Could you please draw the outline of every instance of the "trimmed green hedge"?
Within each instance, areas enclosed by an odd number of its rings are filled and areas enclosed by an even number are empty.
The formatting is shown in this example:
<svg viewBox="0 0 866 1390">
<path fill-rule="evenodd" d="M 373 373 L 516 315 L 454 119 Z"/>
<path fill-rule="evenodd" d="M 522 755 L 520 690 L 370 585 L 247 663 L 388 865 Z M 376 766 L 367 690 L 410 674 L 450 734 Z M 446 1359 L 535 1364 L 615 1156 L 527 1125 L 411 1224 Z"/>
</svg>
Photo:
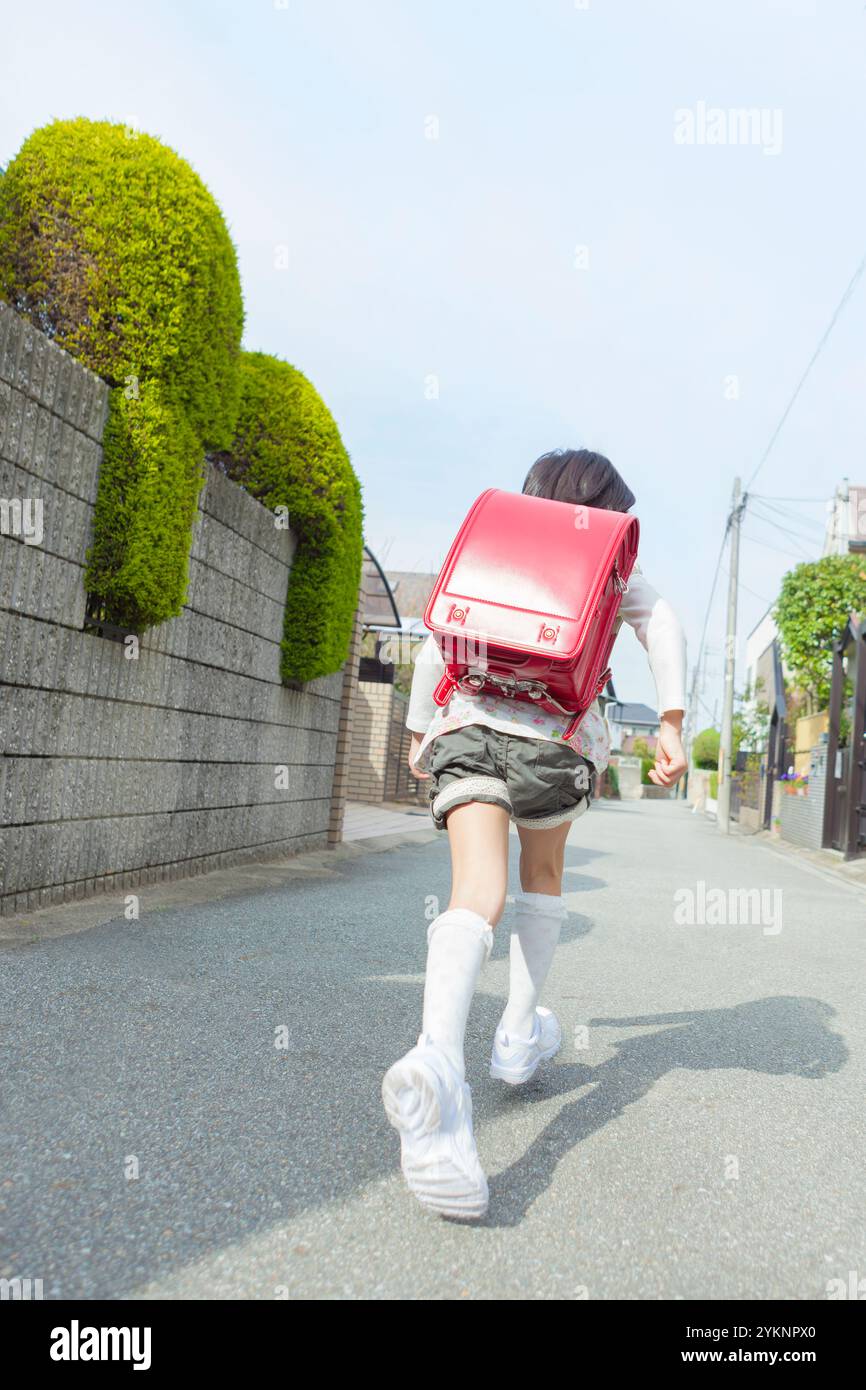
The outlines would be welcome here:
<svg viewBox="0 0 866 1390">
<path fill-rule="evenodd" d="M 94 541 L 88 553 L 85 586 L 90 594 L 100 598 L 113 622 L 137 631 L 180 614 L 187 589 L 191 535 L 203 473 L 203 451 L 193 428 L 158 382 L 144 383 L 137 399 L 115 389 L 103 438 L 104 454 L 94 515 Z"/>
<path fill-rule="evenodd" d="M 362 560 L 362 511 L 359 485 L 333 419 L 311 384 L 291 365 L 264 354 L 239 352 L 244 314 L 235 253 L 219 208 L 189 164 L 154 138 L 108 122 L 56 121 L 31 135 L 0 180 L 0 296 L 113 387 L 85 583 L 111 621 L 137 631 L 180 614 L 186 595 L 192 529 L 207 448 L 226 472 L 269 508 L 286 507 L 299 540 L 288 588 L 281 666 L 282 679 L 301 683 L 338 670 L 347 657 L 356 607 Z"/>
<path fill-rule="evenodd" d="M 708 728 L 696 734 L 692 747 L 692 759 L 695 766 L 701 769 L 717 769 L 720 749 L 720 732 L 713 728 Z"/>
<path fill-rule="evenodd" d="M 288 586 L 281 668 L 283 680 L 306 681 L 337 671 L 346 659 L 357 605 L 362 559 L 362 509 L 360 487 L 332 416 L 311 383 L 290 364 L 267 354 L 244 352 L 241 357 L 241 398 L 236 437 L 229 453 L 218 461 L 228 475 L 269 508 L 286 507 L 298 541 Z"/>
<path fill-rule="evenodd" d="M 243 308 L 235 251 L 218 205 L 189 164 L 153 137 L 114 124 L 80 119 L 53 122 L 30 135 L 0 181 L 0 297 L 113 386 L 156 379 L 170 385 L 205 447 L 226 448 L 234 432 L 239 392 L 237 364 L 243 323 Z"/>
</svg>

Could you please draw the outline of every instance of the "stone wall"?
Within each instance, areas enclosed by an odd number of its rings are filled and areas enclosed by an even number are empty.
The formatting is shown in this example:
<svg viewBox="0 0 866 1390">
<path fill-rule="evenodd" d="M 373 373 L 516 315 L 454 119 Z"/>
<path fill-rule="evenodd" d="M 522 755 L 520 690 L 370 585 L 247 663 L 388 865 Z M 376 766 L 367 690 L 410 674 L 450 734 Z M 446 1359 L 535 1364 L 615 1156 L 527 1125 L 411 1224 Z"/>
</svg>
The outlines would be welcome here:
<svg viewBox="0 0 866 1390">
<path fill-rule="evenodd" d="M 280 683 L 278 667 L 286 589 L 296 537 L 275 527 L 272 514 L 210 466 L 196 521 L 187 604 L 179 617 L 143 634 L 136 658 L 132 647 L 85 630 L 84 562 L 91 531 L 107 402 L 107 386 L 8 309 L 0 305 L 0 749 L 0 912 L 17 912 L 93 893 L 322 846 L 327 840 L 343 684 L 342 672 L 292 691 Z M 41 503 L 44 535 L 22 534 L 23 523 L 37 515 Z"/>
</svg>

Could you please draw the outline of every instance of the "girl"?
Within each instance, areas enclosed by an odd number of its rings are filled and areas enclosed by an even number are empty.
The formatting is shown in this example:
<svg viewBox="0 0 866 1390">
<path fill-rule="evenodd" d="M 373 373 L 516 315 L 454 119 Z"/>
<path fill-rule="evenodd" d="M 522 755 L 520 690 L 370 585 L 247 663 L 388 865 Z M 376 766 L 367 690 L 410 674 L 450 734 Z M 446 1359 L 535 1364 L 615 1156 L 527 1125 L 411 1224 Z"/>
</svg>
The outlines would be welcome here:
<svg viewBox="0 0 866 1390">
<path fill-rule="evenodd" d="M 387 1117 L 401 1135 L 401 1167 L 410 1190 L 425 1205 L 444 1216 L 473 1220 L 486 1214 L 488 1184 L 478 1158 L 472 1128 L 470 1091 L 465 1079 L 463 1043 L 470 1002 L 506 901 L 509 824 L 513 819 L 519 834 L 521 895 L 516 898 L 510 945 L 509 997 L 493 1041 L 491 1076 L 516 1086 L 528 1080 L 560 1048 L 561 1030 L 555 1016 L 538 1002 L 558 942 L 564 912 L 561 889 L 565 844 L 572 821 L 589 809 L 596 776 L 608 765 L 608 730 L 596 701 L 566 744 L 563 738 L 567 720 L 502 696 L 454 694 L 446 707 L 439 709 L 431 697 L 445 666 L 432 635 L 423 646 L 414 672 L 407 724 L 413 735 L 409 762 L 415 776 L 430 778 L 430 804 L 435 826 L 447 829 L 452 861 L 452 890 L 448 909 L 430 923 L 421 1033 L 417 1045 L 390 1068 L 382 1084 Z M 685 700 L 686 653 L 683 630 L 673 611 L 635 568 L 619 611 L 645 647 L 657 689 L 660 729 L 650 778 L 659 786 L 673 787 L 687 767 L 680 737 Z M 569 503 L 624 512 L 634 506 L 634 496 L 608 459 L 585 450 L 545 454 L 530 468 L 522 492 Z"/>
</svg>

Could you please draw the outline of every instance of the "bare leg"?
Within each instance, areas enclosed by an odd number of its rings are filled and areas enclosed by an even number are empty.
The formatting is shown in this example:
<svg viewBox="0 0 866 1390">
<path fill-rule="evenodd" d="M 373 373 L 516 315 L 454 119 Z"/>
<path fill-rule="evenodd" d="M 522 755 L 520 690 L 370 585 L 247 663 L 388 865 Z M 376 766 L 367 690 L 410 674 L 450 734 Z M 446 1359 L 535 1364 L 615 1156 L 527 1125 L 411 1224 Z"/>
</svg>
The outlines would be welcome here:
<svg viewBox="0 0 866 1390">
<path fill-rule="evenodd" d="M 572 822 L 566 822 L 559 826 L 547 829 L 536 830 L 517 827 L 521 845 L 520 864 L 520 880 L 523 891 L 557 896 L 561 894 L 561 889 L 565 846 Z"/>
<path fill-rule="evenodd" d="M 467 908 L 477 913 L 494 927 L 500 920 L 504 908 L 507 885 L 509 815 L 501 806 L 480 802 L 473 802 L 455 807 L 448 815 L 446 822 L 452 861 L 452 891 L 448 908 Z"/>
</svg>

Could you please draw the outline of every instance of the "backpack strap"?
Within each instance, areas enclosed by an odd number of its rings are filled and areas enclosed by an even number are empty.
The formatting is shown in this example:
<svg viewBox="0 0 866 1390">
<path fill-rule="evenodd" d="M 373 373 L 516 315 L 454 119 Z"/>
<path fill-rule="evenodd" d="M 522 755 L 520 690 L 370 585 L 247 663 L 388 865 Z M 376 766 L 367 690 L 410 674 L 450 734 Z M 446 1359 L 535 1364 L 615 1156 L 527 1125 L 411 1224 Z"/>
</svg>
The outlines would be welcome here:
<svg viewBox="0 0 866 1390">
<path fill-rule="evenodd" d="M 446 668 L 445 672 L 433 692 L 433 699 L 435 704 L 440 707 L 447 705 L 456 686 L 456 681 L 448 668 Z"/>
</svg>

